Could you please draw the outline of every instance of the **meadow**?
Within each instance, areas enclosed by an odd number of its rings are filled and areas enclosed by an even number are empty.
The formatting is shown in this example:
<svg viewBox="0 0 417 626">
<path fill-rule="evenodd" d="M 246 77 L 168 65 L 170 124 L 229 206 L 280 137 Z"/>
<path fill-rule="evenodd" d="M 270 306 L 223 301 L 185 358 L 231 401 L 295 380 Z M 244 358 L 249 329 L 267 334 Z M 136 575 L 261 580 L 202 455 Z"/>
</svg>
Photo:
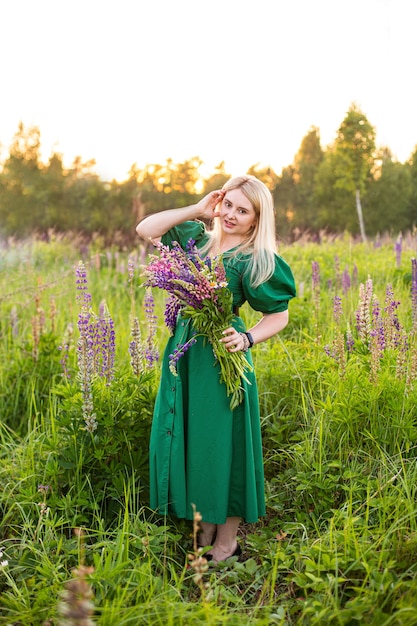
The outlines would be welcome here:
<svg viewBox="0 0 417 626">
<path fill-rule="evenodd" d="M 98 238 L 86 244 L 79 236 L 51 236 L 49 241 L 6 242 L 0 251 L 0 439 L 0 624 L 19 626 L 97 624 L 102 626 L 153 625 L 354 625 L 403 626 L 417 623 L 417 234 L 359 243 L 346 236 L 280 246 L 280 252 L 294 270 L 299 295 L 290 305 L 290 324 L 279 336 L 254 348 L 253 354 L 259 386 L 266 476 L 267 516 L 255 525 L 243 525 L 239 535 L 245 558 L 207 567 L 195 555 L 195 524 L 158 516 L 148 508 L 148 438 L 159 373 L 158 355 L 168 335 L 163 323 L 163 294 L 145 295 L 139 268 L 146 260 L 145 249 L 103 249 Z M 257 316 L 244 306 L 241 313 L 249 325 Z"/>
</svg>

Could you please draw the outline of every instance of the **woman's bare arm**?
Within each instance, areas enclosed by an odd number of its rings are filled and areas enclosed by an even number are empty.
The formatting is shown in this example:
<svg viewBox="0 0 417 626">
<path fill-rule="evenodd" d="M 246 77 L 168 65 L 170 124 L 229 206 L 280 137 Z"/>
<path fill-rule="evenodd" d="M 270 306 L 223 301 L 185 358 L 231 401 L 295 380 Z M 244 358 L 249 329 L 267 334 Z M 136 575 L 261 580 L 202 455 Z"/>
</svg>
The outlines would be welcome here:
<svg viewBox="0 0 417 626">
<path fill-rule="evenodd" d="M 202 218 L 212 219 L 216 214 L 215 210 L 218 203 L 223 199 L 225 192 L 221 191 L 213 191 L 206 196 L 196 204 L 177 209 L 171 209 L 147 216 L 137 225 L 136 230 L 137 234 L 144 240 L 158 241 L 168 230 L 186 221 Z"/>
</svg>

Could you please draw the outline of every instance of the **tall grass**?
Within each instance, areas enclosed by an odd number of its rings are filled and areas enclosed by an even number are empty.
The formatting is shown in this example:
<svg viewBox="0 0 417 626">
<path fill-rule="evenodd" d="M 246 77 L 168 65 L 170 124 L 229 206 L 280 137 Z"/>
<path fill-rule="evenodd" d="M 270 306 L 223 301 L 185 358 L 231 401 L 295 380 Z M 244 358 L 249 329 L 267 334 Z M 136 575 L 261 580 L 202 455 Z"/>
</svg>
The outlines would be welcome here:
<svg viewBox="0 0 417 626">
<path fill-rule="evenodd" d="M 203 572 L 201 588 L 187 555 L 193 548 L 191 523 L 156 516 L 148 506 L 147 449 L 152 410 L 159 376 L 158 366 L 138 373 L 131 366 L 132 321 L 137 315 L 143 339 L 149 331 L 138 274 L 143 252 L 88 249 L 76 241 L 29 242 L 4 249 L 1 254 L 0 341 L 0 386 L 2 421 L 0 428 L 0 472 L 3 487 L 0 496 L 0 624 L 77 624 L 76 609 L 88 624 L 254 624 L 344 624 L 417 625 L 417 493 L 417 395 L 411 259 L 417 256 L 415 235 L 403 236 L 401 254 L 390 239 L 365 246 L 347 237 L 319 244 L 296 244 L 281 250 L 297 277 L 299 297 L 291 303 L 291 323 L 280 336 L 255 348 L 253 355 L 258 376 L 265 458 L 267 517 L 257 525 L 242 525 L 241 535 L 245 561 L 232 560 Z M 75 275 L 80 258 L 85 264 L 93 314 L 106 302 L 116 332 L 115 365 L 111 382 L 94 373 L 90 381 L 96 428 L 89 433 L 84 420 L 85 400 L 80 382 L 79 329 L 80 302 Z M 369 307 L 370 336 L 361 339 L 357 327 L 364 286 L 369 279 L 381 310 L 381 318 Z M 394 326 L 402 340 L 377 345 L 378 319 L 387 331 Z M 162 347 L 168 334 L 161 323 L 157 326 L 157 342 Z M 241 312 L 249 324 L 257 317 L 246 306 Z M 386 302 L 387 286 L 393 292 L 394 314 Z M 163 299 L 156 293 L 156 312 L 161 316 Z M 353 349 L 345 343 L 352 333 Z"/>
</svg>

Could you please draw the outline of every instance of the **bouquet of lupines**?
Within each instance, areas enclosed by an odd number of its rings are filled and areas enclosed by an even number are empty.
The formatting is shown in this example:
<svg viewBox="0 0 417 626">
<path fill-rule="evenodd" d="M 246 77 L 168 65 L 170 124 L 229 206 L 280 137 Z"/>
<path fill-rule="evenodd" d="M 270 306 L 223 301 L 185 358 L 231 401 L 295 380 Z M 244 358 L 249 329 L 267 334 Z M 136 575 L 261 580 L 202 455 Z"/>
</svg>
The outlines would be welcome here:
<svg viewBox="0 0 417 626">
<path fill-rule="evenodd" d="M 155 287 L 165 290 L 168 294 L 165 310 L 165 321 L 172 334 L 175 327 L 178 314 L 191 320 L 196 334 L 186 344 L 178 345 L 174 353 L 170 357 L 170 369 L 175 374 L 175 363 L 196 340 L 196 335 L 203 335 L 210 342 L 215 356 L 220 366 L 220 382 L 226 385 L 227 395 L 231 397 L 231 409 L 237 408 L 243 398 L 242 378 L 247 381 L 244 372 L 253 370 L 243 352 L 228 352 L 221 340 L 222 331 L 230 327 L 233 318 L 232 301 L 232 294 L 228 288 L 225 271 L 221 256 L 203 259 L 200 255 L 194 241 L 190 239 L 185 250 L 176 242 L 172 242 L 172 248 L 158 243 L 159 256 L 151 255 L 149 264 L 145 267 L 146 287 Z"/>
</svg>

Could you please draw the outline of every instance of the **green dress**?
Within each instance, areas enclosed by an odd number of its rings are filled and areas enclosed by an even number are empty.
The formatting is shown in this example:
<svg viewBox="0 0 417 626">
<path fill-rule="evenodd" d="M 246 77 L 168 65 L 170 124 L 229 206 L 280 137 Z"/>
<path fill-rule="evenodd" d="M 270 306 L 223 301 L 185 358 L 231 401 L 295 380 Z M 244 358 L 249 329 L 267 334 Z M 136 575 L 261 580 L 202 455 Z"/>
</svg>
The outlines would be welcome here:
<svg viewBox="0 0 417 626">
<path fill-rule="evenodd" d="M 183 344 L 192 335 L 191 321 L 179 317 L 174 334 L 169 340 L 163 358 L 160 385 L 155 405 L 150 444 L 150 507 L 163 515 L 171 514 L 179 518 L 193 519 L 193 504 L 206 523 L 223 524 L 228 516 L 237 516 L 252 524 L 265 514 L 264 481 L 259 405 L 255 374 L 248 373 L 250 384 L 244 383 L 245 392 L 243 402 L 232 412 L 225 385 L 219 382 L 219 369 L 210 346 L 201 336 L 177 362 L 177 377 L 169 371 L 169 356 L 179 344 Z M 247 259 L 226 253 L 223 257 L 228 283 L 233 295 L 233 305 L 239 307 L 247 300 L 252 308 L 263 313 L 273 313 L 286 310 L 290 299 L 295 296 L 294 278 L 288 265 L 277 254 L 275 272 L 269 280 L 257 288 L 250 287 L 247 272 Z M 208 237 L 203 222 L 187 222 L 172 229 L 162 237 L 162 241 L 166 246 L 177 240 L 184 249 L 190 237 L 195 240 L 197 247 L 204 246 Z M 245 331 L 243 320 L 235 315 L 233 326 L 240 331 Z M 252 363 L 249 350 L 246 357 Z"/>
</svg>

